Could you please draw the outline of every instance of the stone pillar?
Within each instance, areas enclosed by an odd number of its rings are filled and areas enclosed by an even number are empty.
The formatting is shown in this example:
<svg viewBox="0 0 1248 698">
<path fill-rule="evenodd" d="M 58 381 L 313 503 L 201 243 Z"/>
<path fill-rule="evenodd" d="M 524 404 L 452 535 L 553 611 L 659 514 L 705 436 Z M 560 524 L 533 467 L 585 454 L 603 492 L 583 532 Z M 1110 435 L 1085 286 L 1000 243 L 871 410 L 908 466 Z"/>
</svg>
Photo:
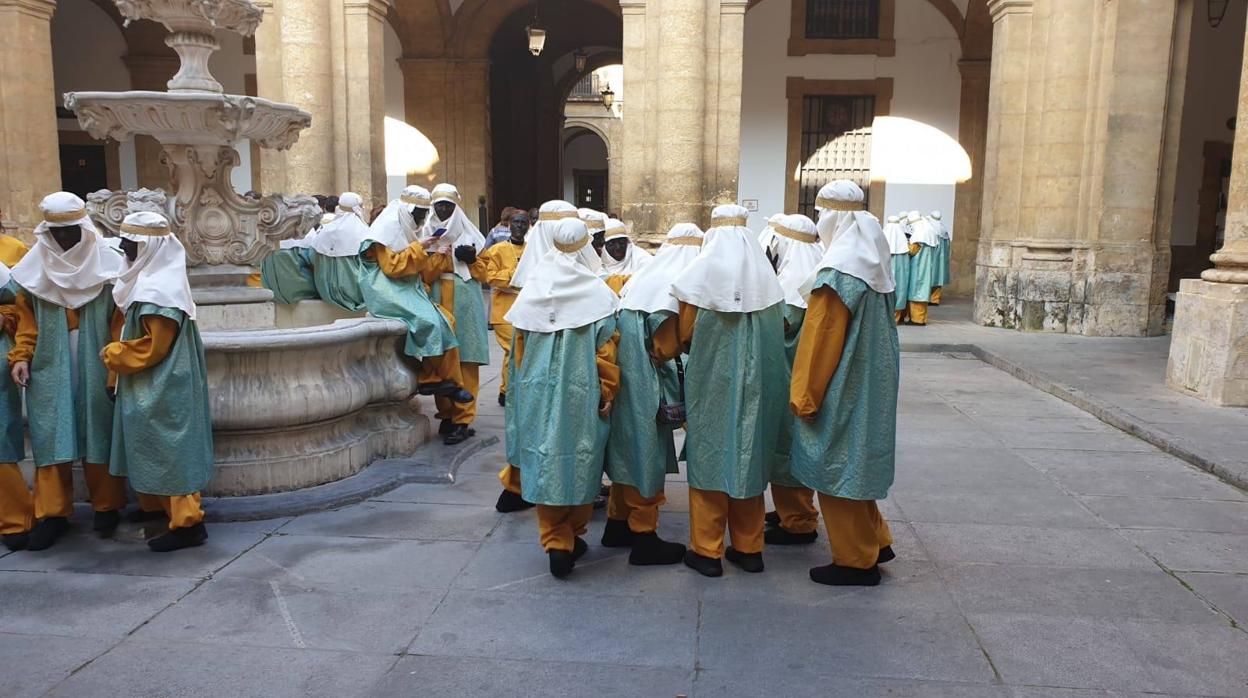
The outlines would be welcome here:
<svg viewBox="0 0 1248 698">
<path fill-rule="evenodd" d="M 0 154 L 6 165 L 0 169 L 0 208 L 4 215 L 5 232 L 23 234 L 26 238 L 42 217 L 37 205 L 44 195 L 61 189 L 59 147 L 55 110 L 61 96 L 54 94 L 53 70 L 50 22 L 57 4 L 52 0 L 0 0 Z"/>
<path fill-rule="evenodd" d="M 382 0 L 345 0 L 343 6 L 344 44 L 341 57 L 344 62 L 343 86 L 345 117 L 340 125 L 345 131 L 345 162 L 340 161 L 337 168 L 340 181 L 345 177 L 345 189 L 361 194 L 367 208 L 387 202 L 387 183 L 385 165 L 384 121 L 385 111 L 384 80 L 384 28 L 386 5 Z"/>
<path fill-rule="evenodd" d="M 176 55 L 128 55 L 123 59 L 130 73 L 132 90 L 166 91 L 168 82 L 179 69 L 179 59 Z M 137 183 L 139 187 L 153 189 L 163 189 L 172 194 L 169 169 L 161 160 L 162 147 L 153 137 L 144 135 L 135 135 L 135 144 Z"/>
<path fill-rule="evenodd" d="M 312 114 L 312 126 L 302 133 L 299 140 L 285 155 L 285 194 L 336 194 L 334 183 L 335 161 L 334 156 L 333 89 L 330 32 L 332 2 L 325 0 L 280 0 L 279 19 L 281 82 L 281 100 L 296 105 Z M 263 97 L 277 98 L 266 81 L 273 76 L 267 69 L 258 73 L 258 90 Z M 257 41 L 258 72 L 263 63 L 260 57 L 262 43 Z"/>
<path fill-rule="evenodd" d="M 1234 148 L 1223 246 L 1211 257 L 1215 267 L 1202 273 L 1201 279 L 1186 279 L 1182 281 L 1176 304 L 1176 311 L 1167 372 L 1167 385 L 1173 389 L 1223 406 L 1248 406 L 1248 127 L 1235 130 Z M 1238 124 L 1248 124 L 1248 52 L 1242 65 L 1237 120 Z"/>
<path fill-rule="evenodd" d="M 648 10 L 646 0 L 620 0 L 622 15 L 622 42 L 624 93 L 627 99 L 627 113 L 623 121 L 620 178 L 623 204 L 621 214 L 633 227 L 634 238 L 649 236 L 655 238 L 660 234 L 660 226 L 653 204 L 656 194 L 654 172 L 655 150 L 652 144 L 647 148 L 647 141 L 654 138 L 655 112 L 651 105 L 655 101 L 658 69 L 658 51 L 647 50 L 657 39 L 657 22 L 647 22 Z"/>
<path fill-rule="evenodd" d="M 647 143 L 643 146 L 657 149 L 654 204 L 658 234 L 681 220 L 701 223 L 704 216 L 704 160 L 703 131 L 707 124 L 707 94 L 711 89 L 707 79 L 707 5 L 700 0 L 650 0 L 648 12 L 658 12 L 658 41 L 656 47 L 647 46 L 647 51 L 658 50 L 661 76 L 656 85 L 654 102 L 649 107 L 655 110 L 657 127 L 653 145 Z"/>
<path fill-rule="evenodd" d="M 706 53 L 708 70 L 719 79 L 707 80 L 706 119 L 704 150 L 704 202 L 736 201 L 738 188 L 742 84 L 743 80 L 744 24 L 748 0 L 720 0 L 717 14 L 710 17 L 718 27 L 708 27 Z"/>
<path fill-rule="evenodd" d="M 282 31 L 281 0 L 254 0 L 256 6 L 263 10 L 264 16 L 254 35 L 256 66 L 257 95 L 278 102 L 286 102 L 282 65 Z M 286 152 L 259 149 L 260 182 L 254 187 L 257 191 L 275 193 L 287 193 L 286 162 Z M 321 116 L 313 114 L 313 124 L 317 123 Z"/>
<path fill-rule="evenodd" d="M 960 123 L 958 140 L 968 152 L 972 169 L 972 178 L 957 185 L 955 210 L 952 219 L 946 222 L 952 225 L 953 234 L 951 268 L 952 278 L 945 292 L 954 295 L 968 295 L 973 292 L 975 283 L 975 259 L 979 238 L 984 187 L 990 74 L 990 60 L 964 60 L 958 63 L 961 79 Z"/>
</svg>

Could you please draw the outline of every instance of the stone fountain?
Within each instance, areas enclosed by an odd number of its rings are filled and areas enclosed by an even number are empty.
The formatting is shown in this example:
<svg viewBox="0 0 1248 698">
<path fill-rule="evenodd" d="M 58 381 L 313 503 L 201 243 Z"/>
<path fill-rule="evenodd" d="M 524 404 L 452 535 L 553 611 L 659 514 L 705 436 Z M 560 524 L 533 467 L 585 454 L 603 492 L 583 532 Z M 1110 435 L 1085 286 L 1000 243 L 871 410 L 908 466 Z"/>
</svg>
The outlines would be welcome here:
<svg viewBox="0 0 1248 698">
<path fill-rule="evenodd" d="M 65 94 L 65 106 L 76 114 L 82 127 L 95 138 L 120 140 L 137 134 L 152 136 L 162 145 L 162 161 L 170 172 L 170 195 L 162 191 L 96 192 L 88 197 L 89 211 L 101 229 L 116 233 L 125 214 L 138 209 L 164 213 L 187 250 L 188 266 L 207 355 L 217 469 L 206 495 L 233 496 L 280 492 L 326 483 L 352 475 L 376 460 L 408 455 L 429 437 L 429 423 L 415 400 L 416 376 L 400 349 L 405 326 L 393 321 L 343 315 L 317 300 L 294 308 L 275 305 L 270 290 L 248 286 L 247 280 L 280 240 L 305 234 L 321 214 L 313 197 L 274 194 L 255 199 L 240 196 L 230 184 L 230 173 L 241 161 L 232 144 L 246 138 L 266 149 L 290 149 L 313 116 L 297 107 L 254 97 L 225 94 L 208 69 L 209 58 L 219 46 L 213 32 L 223 29 L 251 37 L 263 15 L 251 0 L 114 0 L 127 21 L 153 19 L 171 31 L 165 42 L 180 55 L 180 70 L 168 83 L 169 91 L 79 92 Z"/>
</svg>

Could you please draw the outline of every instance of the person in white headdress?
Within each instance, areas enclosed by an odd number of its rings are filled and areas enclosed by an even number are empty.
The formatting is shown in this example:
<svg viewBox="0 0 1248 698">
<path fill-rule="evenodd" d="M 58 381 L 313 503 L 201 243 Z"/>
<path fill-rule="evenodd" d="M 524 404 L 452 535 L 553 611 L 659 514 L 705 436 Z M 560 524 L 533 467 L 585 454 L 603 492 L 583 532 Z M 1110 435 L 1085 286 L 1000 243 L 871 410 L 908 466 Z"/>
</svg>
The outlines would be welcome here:
<svg viewBox="0 0 1248 698">
<path fill-rule="evenodd" d="M 939 263 L 929 305 L 940 306 L 943 287 L 950 283 L 951 261 L 951 245 L 952 241 L 951 234 L 947 226 L 943 223 L 942 214 L 939 210 L 933 210 L 926 218 L 935 230 L 939 244 Z"/>
<path fill-rule="evenodd" d="M 127 479 L 141 498 L 144 510 L 162 509 L 169 519 L 168 531 L 147 541 L 151 551 L 166 552 L 201 545 L 208 539 L 200 493 L 212 477 L 214 461 L 211 420 L 204 349 L 196 323 L 196 308 L 187 278 L 185 250 L 162 214 L 137 211 L 126 216 L 121 226 L 121 248 L 127 261 L 113 288 L 113 297 L 124 326 L 99 355 L 104 365 L 116 378 L 116 409 L 114 417 L 110 473 Z"/>
<path fill-rule="evenodd" d="M 576 210 L 581 221 L 585 223 L 591 236 L 591 244 L 594 254 L 601 256 L 605 245 L 605 233 L 609 217 L 604 213 L 588 208 L 580 208 Z"/>
<path fill-rule="evenodd" d="M 333 219 L 316 231 L 311 243 L 314 284 L 319 298 L 349 312 L 365 311 L 365 303 L 359 281 L 362 273 L 360 254 L 363 245 L 370 235 L 369 226 L 365 223 L 362 197 L 353 192 L 344 192 L 338 199 L 338 203 Z"/>
<path fill-rule="evenodd" d="M 15 361 L 29 361 L 33 351 L 37 334 L 33 316 L 17 304 L 18 287 L 11 279 L 11 265 L 15 265 L 27 251 L 26 246 L 10 236 L 0 234 L 0 314 L 3 318 L 3 329 L 0 333 L 0 538 L 7 549 L 14 551 L 25 549 L 35 520 L 33 500 L 18 463 L 25 458 L 24 421 L 21 402 L 21 387 L 11 379 L 9 367 Z"/>
<path fill-rule="evenodd" d="M 772 224 L 773 236 L 767 251 L 777 269 L 777 277 L 785 294 L 784 312 L 786 372 L 786 382 L 791 368 L 807 304 L 799 289 L 812 273 L 824 254 L 815 223 L 809 217 L 799 214 L 783 215 Z M 814 493 L 794 478 L 789 471 L 788 461 L 793 419 L 787 413 L 787 393 L 781 406 L 785 412 L 777 439 L 777 455 L 770 474 L 770 487 L 775 510 L 766 516 L 769 526 L 765 534 L 765 543 L 769 545 L 796 545 L 813 543 L 817 539 L 818 513 L 814 503 Z"/>
<path fill-rule="evenodd" d="M 617 323 L 620 335 L 619 358 L 621 385 L 613 406 L 606 456 L 606 471 L 612 481 L 607 506 L 607 522 L 601 542 L 606 547 L 631 548 L 630 565 L 660 565 L 681 563 L 686 551 L 684 545 L 663 541 L 657 534 L 659 509 L 666 501 L 664 491 L 665 475 L 679 472 L 673 433 L 680 419 L 661 412 L 662 422 L 656 418 L 660 405 L 683 404 L 678 324 L 678 302 L 670 293 L 672 282 L 699 254 L 704 234 L 695 225 L 686 223 L 673 226 L 652 262 L 633 275 L 623 287 Z M 664 353 L 678 358 L 657 363 L 653 356 Z"/>
<path fill-rule="evenodd" d="M 623 222 L 616 219 L 608 219 L 604 235 L 604 247 L 600 255 L 602 264 L 601 274 L 613 291 L 619 292 L 632 275 L 644 268 L 653 259 L 653 255 L 633 243 Z"/>
<path fill-rule="evenodd" d="M 829 246 L 836 230 L 856 211 L 865 210 L 865 194 L 859 185 L 850 180 L 841 179 L 831 182 L 822 187 L 816 196 L 817 226 L 821 242 L 826 250 Z"/>
<path fill-rule="evenodd" d="M 886 497 L 894 477 L 896 418 L 900 362 L 897 332 L 893 316 L 895 284 L 891 269 L 891 250 L 875 217 L 861 210 L 842 223 L 823 259 L 801 289 L 809 300 L 795 358 L 790 387 L 790 408 L 797 419 L 792 443 L 790 464 L 793 476 L 817 492 L 832 551 L 833 564 L 810 569 L 811 580 L 826 585 L 876 585 L 881 579 L 878 565 L 894 558 L 891 534 L 875 502 Z"/>
<path fill-rule="evenodd" d="M 260 264 L 260 286 L 273 292 L 275 302 L 283 304 L 294 304 L 304 300 L 314 300 L 319 298 L 316 288 L 313 260 L 313 243 L 321 227 L 333 220 L 333 214 L 326 213 L 321 216 L 314 227 L 301 237 L 281 240 L 278 249 L 269 254 Z"/>
<path fill-rule="evenodd" d="M 707 231 L 701 252 L 675 280 L 670 293 L 679 301 L 679 334 L 681 350 L 688 354 L 686 373 L 687 436 L 685 444 L 688 466 L 691 530 L 691 543 L 684 562 L 705 576 L 721 576 L 723 557 L 749 572 L 763 572 L 764 492 L 776 455 L 777 436 L 783 415 L 784 363 L 776 359 L 784 353 L 783 303 L 785 294 L 754 233 L 746 227 L 748 212 L 738 205 L 723 205 L 712 210 L 712 227 Z M 731 535 L 731 547 L 724 549 L 725 524 Z M 675 355 L 663 351 L 657 358 L 668 361 Z"/>
<path fill-rule="evenodd" d="M 895 322 L 900 325 L 906 317 L 907 297 L 910 275 L 910 258 L 919 252 L 918 244 L 911 244 L 906 233 L 906 229 L 898 215 L 890 215 L 882 229 L 884 236 L 890 247 L 892 272 L 898 291 L 895 295 Z"/>
<path fill-rule="evenodd" d="M 27 550 L 47 549 L 66 531 L 73 507 L 71 465 L 80 459 L 95 514 L 93 528 L 103 536 L 115 531 L 126 502 L 125 482 L 108 473 L 114 405 L 108 396 L 108 374 L 98 359 L 100 350 L 109 342 L 114 309 L 112 283 L 122 267 L 123 257 L 102 240 L 79 197 L 65 191 L 46 196 L 39 205 L 45 218 L 35 229 L 36 244 L 12 270 L 12 279 L 21 287 L 16 302 L 34 317 L 38 335 L 30 357 L 10 355 L 11 378 L 25 388 L 32 457 L 35 465 L 34 502 L 36 522 L 27 542 Z"/>
<path fill-rule="evenodd" d="M 505 315 L 514 302 L 517 293 L 512 280 L 525 247 L 530 227 L 529 212 L 518 209 L 509 209 L 506 219 L 510 236 L 489 246 L 479 255 L 478 262 L 486 268 L 484 281 L 491 289 L 491 303 L 489 323 L 493 327 L 497 343 L 503 350 L 503 369 L 500 373 L 499 404 L 505 406 L 508 374 L 507 370 L 514 328 L 505 321 Z"/>
<path fill-rule="evenodd" d="M 463 211 L 459 192 L 455 186 L 443 183 L 436 186 L 431 194 L 433 213 L 423 226 L 426 236 L 435 240 L 428 248 L 430 259 L 423 278 L 431 290 L 432 299 L 451 314 L 458 343 L 464 388 L 475 396 L 479 390 L 479 367 L 489 363 L 488 325 L 482 284 L 486 277 L 486 265 L 477 261 L 477 254 L 484 248 L 485 238 Z M 476 434 L 471 427 L 477 413 L 477 402 L 457 403 L 445 397 L 436 401 L 439 432 L 448 446 L 460 443 Z"/>
<path fill-rule="evenodd" d="M 566 577 L 589 546 L 580 536 L 585 532 L 601 483 L 604 451 L 609 429 L 608 421 L 621 379 L 616 359 L 619 337 L 614 316 L 618 298 L 584 262 L 581 253 L 590 246 L 587 228 L 578 218 L 561 219 L 551 241 L 554 248 L 543 257 L 533 276 L 519 294 L 506 319 L 516 328 L 513 351 L 513 393 L 508 400 L 508 451 L 510 463 L 522 471 L 523 499 L 536 504 L 541 544 L 548 554 L 550 574 L 558 578 Z M 513 434 L 524 435 L 512 443 Z"/>
<path fill-rule="evenodd" d="M 907 221 L 911 230 L 910 243 L 918 248 L 910 260 L 910 274 L 907 301 L 907 325 L 926 326 L 928 319 L 928 308 L 941 266 L 940 251 L 940 241 L 936 228 L 931 221 L 923 217 L 915 210 L 908 215 Z"/>
<path fill-rule="evenodd" d="M 784 218 L 786 214 L 782 213 L 778 213 L 771 216 L 768 220 L 767 225 L 759 235 L 758 240 L 760 245 L 768 255 L 768 258 L 774 269 L 776 266 L 776 260 L 771 257 L 770 247 L 775 239 L 774 225 Z"/>
</svg>

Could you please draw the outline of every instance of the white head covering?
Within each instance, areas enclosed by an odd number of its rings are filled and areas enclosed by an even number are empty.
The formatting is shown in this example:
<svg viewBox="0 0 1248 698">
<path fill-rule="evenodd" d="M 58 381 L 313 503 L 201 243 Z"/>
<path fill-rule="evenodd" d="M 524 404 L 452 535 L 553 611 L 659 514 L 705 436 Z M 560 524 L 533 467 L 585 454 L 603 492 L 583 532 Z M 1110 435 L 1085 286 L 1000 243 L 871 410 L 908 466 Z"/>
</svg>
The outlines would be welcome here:
<svg viewBox="0 0 1248 698">
<path fill-rule="evenodd" d="M 865 193 L 857 184 L 849 180 L 834 180 L 822 188 L 816 198 L 816 209 L 818 213 L 818 229 L 821 242 L 826 250 L 835 234 L 852 212 L 864 210 Z"/>
<path fill-rule="evenodd" d="M 316 252 L 329 257 L 348 257 L 360 254 L 363 244 L 373 238 L 362 212 L 362 199 L 358 194 L 347 192 L 340 196 L 339 205 L 333 219 L 324 225 L 311 236 L 311 246 Z"/>
<path fill-rule="evenodd" d="M 180 309 L 193 321 L 197 316 L 187 275 L 185 250 L 178 238 L 170 232 L 168 221 L 158 213 L 142 211 L 127 215 L 121 226 L 121 237 L 139 243 L 140 247 L 134 263 L 126 260 L 122 271 L 115 281 L 113 296 L 116 304 L 124 313 L 133 303 L 149 303 L 163 307 Z"/>
<path fill-rule="evenodd" d="M 409 185 L 401 192 L 400 199 L 404 204 L 426 209 L 430 209 L 432 204 L 432 196 L 430 192 L 423 187 L 416 185 Z"/>
<path fill-rule="evenodd" d="M 11 278 L 11 271 L 9 267 L 2 262 L 0 262 L 0 288 L 7 286 Z"/>
<path fill-rule="evenodd" d="M 824 255 L 825 250 L 819 240 L 815 223 L 809 218 L 800 214 L 783 215 L 773 226 L 774 236 L 770 250 L 772 257 L 777 261 L 776 268 L 777 278 L 785 294 L 785 303 L 802 308 L 808 307 L 806 301 L 799 291 L 801 284 L 807 280 Z"/>
<path fill-rule="evenodd" d="M 758 240 L 761 247 L 765 250 L 769 248 L 774 238 L 774 233 L 773 226 L 781 220 L 786 215 L 782 213 L 776 213 L 769 218 L 767 225 L 759 235 Z"/>
<path fill-rule="evenodd" d="M 305 234 L 302 238 L 289 239 L 280 241 L 279 246 L 280 249 L 306 248 L 312 248 L 317 235 L 322 227 L 333 220 L 335 214 L 325 213 L 321 217 L 319 223 Z"/>
<path fill-rule="evenodd" d="M 520 330 L 547 333 L 582 327 L 612 315 L 616 309 L 618 299 L 615 294 L 586 263 L 586 257 L 582 254 L 585 249 L 590 249 L 590 236 L 584 223 L 575 217 L 558 220 L 551 242 L 552 246 L 541 259 L 536 271 L 518 295 L 512 307 L 504 319 Z"/>
<path fill-rule="evenodd" d="M 888 216 L 887 222 L 883 227 L 883 232 L 890 248 L 890 253 L 894 255 L 901 254 L 907 254 L 909 250 L 909 242 L 906 237 L 904 229 L 897 215 Z"/>
<path fill-rule="evenodd" d="M 700 253 L 672 285 L 672 295 L 681 301 L 712 311 L 749 313 L 770 307 L 784 300 L 784 294 L 755 234 L 746 227 L 748 212 L 739 205 L 722 205 L 712 210 L 712 228 L 706 232 L 704 244 Z"/>
<path fill-rule="evenodd" d="M 591 236 L 599 232 L 605 231 L 608 226 L 608 218 L 606 214 L 589 208 L 579 208 L 577 211 L 580 220 L 585 223 Z"/>
<path fill-rule="evenodd" d="M 934 221 L 924 218 L 916 212 L 912 212 L 908 220 L 911 232 L 910 243 L 920 243 L 929 246 L 934 247 L 939 245 L 938 230 Z"/>
<path fill-rule="evenodd" d="M 540 206 L 538 218 L 526 236 L 524 250 L 513 274 L 511 284 L 514 288 L 523 288 L 529 276 L 537 267 L 548 251 L 553 249 L 553 236 L 559 222 L 566 219 L 578 219 L 578 212 L 575 206 L 563 200 L 551 200 Z M 580 253 L 582 257 L 593 260 L 591 268 L 596 274 L 601 262 L 591 247 Z"/>
<path fill-rule="evenodd" d="M 838 231 L 826 253 L 813 272 L 802 285 L 801 294 L 808 298 L 811 292 L 818 273 L 825 269 L 833 269 L 858 278 L 878 293 L 889 293 L 895 291 L 895 281 L 893 276 L 890 250 L 878 221 L 872 214 L 864 211 L 852 212 Z"/>
<path fill-rule="evenodd" d="M 336 213 L 348 212 L 356 214 L 364 222 L 366 214 L 362 197 L 358 194 L 353 192 L 345 192 L 340 195 Z"/>
<path fill-rule="evenodd" d="M 46 196 L 39 204 L 45 219 L 34 228 L 36 244 L 11 271 L 12 278 L 32 295 L 65 308 L 77 309 L 92 301 L 121 271 L 123 256 L 106 244 L 86 212 L 85 203 L 77 196 L 68 192 L 59 192 Z M 79 225 L 82 233 L 80 242 L 65 252 L 51 236 L 50 228 Z"/>
<path fill-rule="evenodd" d="M 621 290 L 620 308 L 652 313 L 662 310 L 678 312 L 678 302 L 671 294 L 672 281 L 700 254 L 704 233 L 693 223 L 683 223 L 675 225 L 668 233 L 665 242 L 653 257 L 653 261 L 632 276 Z"/>
<path fill-rule="evenodd" d="M 604 249 L 600 256 L 602 267 L 600 275 L 606 276 L 635 274 L 650 263 L 653 259 L 653 255 L 637 246 L 629 237 L 624 223 L 616 219 L 608 218 L 606 225 L 605 236 L 605 242 L 621 238 L 630 240 L 624 259 L 617 261 Z"/>
<path fill-rule="evenodd" d="M 445 228 L 445 232 L 434 246 L 429 248 L 428 252 L 452 255 L 455 273 L 462 279 L 467 280 L 471 278 L 470 266 L 453 257 L 453 252 L 456 247 L 471 245 L 478 253 L 485 247 L 485 238 L 464 212 L 458 190 L 454 185 L 442 183 L 436 186 L 431 195 L 432 203 L 447 201 L 455 204 L 455 208 L 449 220 L 443 221 L 437 217 L 436 213 L 431 212 L 426 221 L 423 237 L 427 238 L 440 229 Z"/>
<path fill-rule="evenodd" d="M 938 236 L 943 239 L 950 240 L 952 239 L 951 231 L 943 223 L 941 211 L 937 210 L 933 210 L 929 215 L 929 219 L 933 221 L 936 228 Z"/>
<path fill-rule="evenodd" d="M 429 210 L 431 203 L 431 194 L 422 187 L 412 185 L 404 189 L 400 197 L 391 201 L 370 225 L 371 235 L 373 241 L 384 245 L 393 251 L 401 251 L 422 238 L 422 226 L 418 226 L 412 213 L 412 207 Z"/>
</svg>

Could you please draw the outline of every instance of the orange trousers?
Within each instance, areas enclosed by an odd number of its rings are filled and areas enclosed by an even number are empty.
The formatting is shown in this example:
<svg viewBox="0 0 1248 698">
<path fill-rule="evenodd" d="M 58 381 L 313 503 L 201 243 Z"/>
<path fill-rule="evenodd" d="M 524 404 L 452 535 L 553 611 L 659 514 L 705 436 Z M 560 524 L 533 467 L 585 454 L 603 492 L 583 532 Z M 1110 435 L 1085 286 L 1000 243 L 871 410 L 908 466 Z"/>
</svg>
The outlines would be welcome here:
<svg viewBox="0 0 1248 698">
<path fill-rule="evenodd" d="M 818 496 L 828 534 L 834 563 L 839 566 L 860 569 L 869 569 L 875 566 L 881 549 L 892 544 L 893 540 L 887 523 L 882 516 L 875 501 L 852 500 L 820 494 Z"/>
<path fill-rule="evenodd" d="M 19 467 L 16 463 L 0 463 L 0 535 L 18 534 L 30 531 L 34 523 L 34 506 L 32 496 Z"/>
<path fill-rule="evenodd" d="M 910 301 L 908 304 L 908 314 L 910 322 L 919 325 L 926 325 L 928 317 L 928 303 Z"/>
<path fill-rule="evenodd" d="M 608 518 L 615 520 L 627 520 L 631 533 L 650 533 L 656 531 L 659 517 L 659 507 L 666 502 L 665 494 L 661 491 L 652 497 L 645 498 L 636 487 L 617 483 L 611 483 L 607 512 Z"/>
<path fill-rule="evenodd" d="M 72 466 L 69 462 L 36 468 L 33 492 L 34 515 L 36 519 L 52 517 L 70 517 L 73 512 L 73 491 Z M 110 474 L 106 464 L 83 463 L 83 471 L 92 507 L 95 512 L 119 511 L 126 506 L 126 484 L 124 479 Z"/>
<path fill-rule="evenodd" d="M 189 495 L 166 496 L 138 493 L 139 505 L 142 510 L 150 512 L 164 511 L 169 519 L 169 529 L 187 528 L 202 522 L 204 518 L 201 494 L 197 492 Z"/>
<path fill-rule="evenodd" d="M 592 504 L 569 506 L 555 506 L 537 504 L 536 508 L 541 546 L 548 552 L 552 550 L 573 551 L 576 537 L 584 534 L 593 511 Z"/>
<path fill-rule="evenodd" d="M 809 533 L 816 530 L 818 523 L 818 512 L 814 505 L 814 493 L 811 489 L 800 487 L 790 487 L 774 484 L 771 485 L 772 498 L 781 520 L 781 527 L 791 533 Z"/>
<path fill-rule="evenodd" d="M 436 419 L 449 419 L 455 424 L 467 425 L 472 423 L 476 417 L 479 386 L 479 365 L 470 363 L 460 364 L 460 372 L 461 378 L 459 385 L 473 395 L 474 399 L 468 403 L 456 403 L 448 398 L 440 397 L 435 398 L 435 404 L 437 408 Z"/>
<path fill-rule="evenodd" d="M 762 495 L 745 499 L 733 499 L 723 492 L 697 489 L 689 487 L 690 515 L 690 547 L 695 553 L 708 558 L 722 558 L 724 551 L 725 527 L 731 536 L 732 547 L 743 553 L 758 553 L 763 550 L 765 521 L 765 501 Z"/>
<path fill-rule="evenodd" d="M 422 359 L 418 379 L 420 383 L 433 383 L 445 381 L 449 381 L 462 386 L 463 382 L 458 346 L 438 356 L 426 357 Z"/>
<path fill-rule="evenodd" d="M 501 365 L 499 394 L 505 395 L 507 391 L 509 359 L 514 335 L 514 327 L 509 324 L 504 324 L 496 323 L 494 326 L 494 331 L 497 342 L 504 352 Z"/>
<path fill-rule="evenodd" d="M 935 287 L 931 290 L 930 297 L 930 304 L 938 306 L 941 304 L 942 293 L 943 287 Z"/>
<path fill-rule="evenodd" d="M 520 470 L 512 465 L 508 464 L 499 472 L 498 477 L 501 484 L 504 489 L 517 495 L 522 495 Z"/>
</svg>

